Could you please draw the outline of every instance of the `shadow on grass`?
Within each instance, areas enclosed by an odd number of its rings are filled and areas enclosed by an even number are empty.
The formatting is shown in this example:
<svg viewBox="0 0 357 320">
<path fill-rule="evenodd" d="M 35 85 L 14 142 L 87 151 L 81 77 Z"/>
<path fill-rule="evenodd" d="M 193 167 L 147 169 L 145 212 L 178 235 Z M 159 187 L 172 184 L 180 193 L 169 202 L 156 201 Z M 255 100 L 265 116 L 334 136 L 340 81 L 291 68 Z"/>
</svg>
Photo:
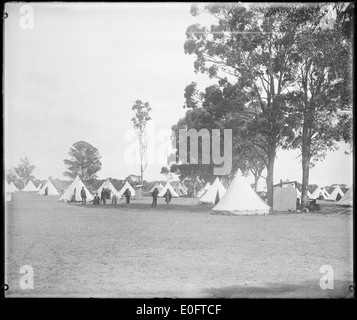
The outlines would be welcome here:
<svg viewBox="0 0 357 320">
<path fill-rule="evenodd" d="M 230 286 L 218 288 L 209 288 L 204 290 L 205 294 L 208 298 L 283 298 L 354 298 L 354 294 L 351 285 L 353 284 L 347 281 L 335 280 L 333 289 L 321 289 L 319 283 L 320 279 L 312 280 L 303 282 L 296 284 L 277 284 L 269 283 L 265 286 L 243 285 L 245 286 Z"/>
</svg>

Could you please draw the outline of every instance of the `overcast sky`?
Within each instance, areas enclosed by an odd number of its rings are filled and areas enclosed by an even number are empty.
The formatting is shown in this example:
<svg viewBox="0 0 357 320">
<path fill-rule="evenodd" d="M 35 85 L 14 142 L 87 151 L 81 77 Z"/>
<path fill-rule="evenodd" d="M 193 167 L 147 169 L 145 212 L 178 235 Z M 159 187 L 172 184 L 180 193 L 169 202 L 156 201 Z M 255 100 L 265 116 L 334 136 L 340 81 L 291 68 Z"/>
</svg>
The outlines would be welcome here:
<svg viewBox="0 0 357 320">
<path fill-rule="evenodd" d="M 150 102 L 157 135 L 152 134 L 150 138 L 157 140 L 156 147 L 160 146 L 160 130 L 169 129 L 184 115 L 184 88 L 193 81 L 197 81 L 202 89 L 210 83 L 204 75 L 195 75 L 193 67 L 194 57 L 185 55 L 183 48 L 186 28 L 193 23 L 202 22 L 203 17 L 191 17 L 189 3 L 94 4 L 64 3 L 31 4 L 33 11 L 33 29 L 22 29 L 23 18 L 26 13 L 20 13 L 21 3 L 9 3 L 5 9 L 8 14 L 5 24 L 5 61 L 4 65 L 5 99 L 5 169 L 16 166 L 21 158 L 27 156 L 36 167 L 34 175 L 42 180 L 50 176 L 62 179 L 65 168 L 63 161 L 67 157 L 69 149 L 75 142 L 83 140 L 90 143 L 98 149 L 102 157 L 102 168 L 97 177 L 103 179 L 107 177 L 122 179 L 131 174 L 140 174 L 139 164 L 130 164 L 125 156 L 132 143 L 125 138 L 131 128 L 132 106 L 137 99 Z M 339 151 L 329 153 L 324 161 L 320 162 L 310 171 L 310 183 L 329 185 L 333 183 L 352 184 L 352 156 L 344 153 L 345 145 Z M 299 151 L 278 152 L 275 169 L 275 181 L 288 179 L 301 181 L 301 159 L 296 159 Z M 160 173 L 161 163 L 148 165 L 144 176 L 146 180 L 165 179 Z"/>
</svg>

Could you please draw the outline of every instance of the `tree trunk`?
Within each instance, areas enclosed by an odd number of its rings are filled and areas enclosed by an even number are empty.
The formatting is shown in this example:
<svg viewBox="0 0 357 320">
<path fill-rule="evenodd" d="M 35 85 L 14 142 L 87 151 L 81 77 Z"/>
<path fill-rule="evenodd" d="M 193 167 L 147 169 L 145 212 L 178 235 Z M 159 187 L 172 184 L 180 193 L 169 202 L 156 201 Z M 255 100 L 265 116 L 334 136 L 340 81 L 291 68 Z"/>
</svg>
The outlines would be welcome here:
<svg viewBox="0 0 357 320">
<path fill-rule="evenodd" d="M 273 207 L 273 188 L 274 183 L 273 179 L 274 175 L 274 166 L 276 153 L 275 148 L 272 148 L 269 152 L 268 157 L 267 176 L 266 182 L 267 186 L 268 200 L 268 204 L 272 209 Z"/>
<path fill-rule="evenodd" d="M 197 185 L 197 177 L 195 177 L 193 185 L 193 196 L 196 197 L 197 191 L 196 189 Z"/>
<path fill-rule="evenodd" d="M 257 172 L 254 176 L 254 188 L 255 192 L 257 192 L 257 188 L 259 177 L 259 173 Z"/>
<path fill-rule="evenodd" d="M 308 207 L 307 206 L 308 202 L 308 198 L 307 194 L 309 181 L 309 174 L 311 155 L 311 128 L 310 128 L 304 123 L 303 129 L 302 142 L 302 187 L 301 204 L 302 208 Z"/>
<path fill-rule="evenodd" d="M 142 163 L 140 169 L 141 167 L 141 185 L 143 185 L 143 177 L 144 169 L 143 171 L 143 166 Z"/>
</svg>

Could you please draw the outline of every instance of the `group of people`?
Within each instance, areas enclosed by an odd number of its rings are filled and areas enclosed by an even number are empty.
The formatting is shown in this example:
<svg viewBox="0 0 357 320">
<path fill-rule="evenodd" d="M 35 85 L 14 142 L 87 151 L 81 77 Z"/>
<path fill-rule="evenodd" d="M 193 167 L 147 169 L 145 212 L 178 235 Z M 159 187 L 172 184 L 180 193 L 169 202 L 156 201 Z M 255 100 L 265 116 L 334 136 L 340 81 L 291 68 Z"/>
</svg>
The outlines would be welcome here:
<svg viewBox="0 0 357 320">
<path fill-rule="evenodd" d="M 111 198 L 112 199 L 112 204 L 117 204 L 117 200 L 118 200 L 117 196 L 115 194 L 111 197 L 111 190 L 108 188 L 103 188 L 101 192 L 101 196 L 99 198 L 98 191 L 95 195 L 93 201 L 93 205 L 106 204 L 106 200 Z M 156 208 L 157 204 L 157 200 L 159 192 L 159 191 L 156 187 L 151 194 L 153 199 L 152 203 L 151 208 Z M 170 204 L 172 198 L 172 194 L 168 188 L 164 196 L 166 204 Z M 124 193 L 123 195 L 124 195 L 126 199 L 126 203 L 129 204 L 131 196 L 131 192 L 129 188 L 127 188 Z M 85 205 L 86 203 L 87 194 L 83 186 L 81 192 L 82 204 Z"/>
<path fill-rule="evenodd" d="M 152 202 L 151 208 L 156 208 L 157 204 L 157 200 L 159 192 L 157 188 L 155 188 L 151 194 L 153 199 Z M 170 204 L 172 197 L 172 195 L 169 189 L 167 189 L 166 193 L 164 195 L 165 200 L 166 204 Z"/>
<path fill-rule="evenodd" d="M 106 200 L 111 198 L 111 190 L 108 188 L 102 188 L 101 194 L 99 198 L 98 192 L 96 192 L 96 193 L 93 200 L 93 205 L 106 204 Z M 112 198 L 115 196 L 114 194 Z M 113 199 L 112 199 L 112 203 L 113 203 Z"/>
<path fill-rule="evenodd" d="M 93 201 L 93 205 L 106 204 L 106 200 L 111 199 L 113 204 L 117 205 L 118 199 L 117 195 L 113 194 L 111 197 L 111 190 L 108 188 L 103 188 L 101 192 L 101 194 L 100 198 L 97 192 L 96 194 Z M 124 195 L 126 199 L 126 203 L 130 203 L 131 193 L 130 189 L 129 188 L 125 190 Z"/>
</svg>

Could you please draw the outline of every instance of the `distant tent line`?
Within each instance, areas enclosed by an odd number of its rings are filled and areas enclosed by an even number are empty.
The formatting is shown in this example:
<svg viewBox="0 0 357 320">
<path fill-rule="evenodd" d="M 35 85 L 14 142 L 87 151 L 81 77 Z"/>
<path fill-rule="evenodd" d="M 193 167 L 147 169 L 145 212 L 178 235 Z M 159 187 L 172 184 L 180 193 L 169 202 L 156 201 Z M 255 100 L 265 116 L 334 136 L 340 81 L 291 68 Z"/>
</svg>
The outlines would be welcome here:
<svg viewBox="0 0 357 320">
<path fill-rule="evenodd" d="M 239 169 L 234 178 L 226 191 L 218 177 L 212 185 L 207 182 L 197 195 L 200 203 L 206 203 L 215 204 L 215 208 L 211 209 L 215 212 L 227 212 L 235 214 L 268 214 L 267 205 L 253 190 L 242 174 Z M 345 194 L 338 184 L 330 194 L 329 194 L 325 187 L 317 186 L 312 194 L 308 191 L 308 199 L 321 199 L 333 201 L 337 201 L 336 205 L 347 206 L 352 206 L 352 188 L 351 186 Z M 80 191 L 84 188 L 86 192 L 88 203 L 94 199 L 93 195 L 87 188 L 78 175 L 64 191 L 59 200 L 62 201 L 81 201 Z M 168 181 L 164 187 L 161 183 L 156 183 L 150 192 L 157 188 L 159 192 L 159 197 L 163 197 L 169 189 L 173 197 L 178 197 L 187 195 L 188 189 L 181 181 Z M 41 182 L 36 187 L 30 179 L 22 191 L 26 192 L 35 192 L 40 195 L 49 196 L 57 196 L 61 194 L 49 178 L 43 186 Z M 101 190 L 104 188 L 111 190 L 111 196 L 115 195 L 119 198 L 123 197 L 124 192 L 129 188 L 133 199 L 135 196 L 135 190 L 130 183 L 126 180 L 122 188 L 118 192 L 108 177 L 96 191 L 100 195 Z M 301 192 L 295 186 L 295 182 L 284 182 L 274 186 L 282 185 L 283 188 L 295 189 L 295 193 L 291 193 L 290 198 L 297 198 L 301 200 Z M 9 183 L 5 182 L 6 195 L 7 195 L 6 201 L 11 201 L 9 194 L 19 191 L 13 182 Z M 231 191 L 225 196 L 228 190 Z M 274 192 L 276 196 L 279 192 Z M 267 206 L 261 206 L 262 203 Z"/>
</svg>

